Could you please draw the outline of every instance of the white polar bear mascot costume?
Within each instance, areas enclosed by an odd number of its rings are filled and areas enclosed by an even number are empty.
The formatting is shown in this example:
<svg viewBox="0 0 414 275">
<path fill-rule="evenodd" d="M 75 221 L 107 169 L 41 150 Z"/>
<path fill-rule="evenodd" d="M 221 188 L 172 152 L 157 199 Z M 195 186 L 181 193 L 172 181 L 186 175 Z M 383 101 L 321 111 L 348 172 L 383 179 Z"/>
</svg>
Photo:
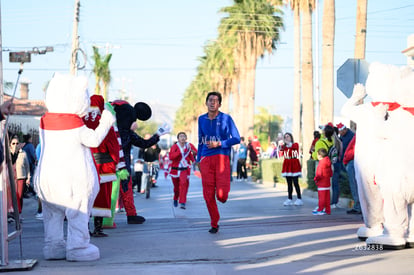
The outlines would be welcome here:
<svg viewBox="0 0 414 275">
<path fill-rule="evenodd" d="M 35 183 L 37 194 L 42 201 L 44 220 L 44 235 L 45 241 L 43 251 L 46 260 L 63 259 L 70 261 L 90 261 L 99 259 L 100 253 L 97 247 L 89 243 L 90 239 L 88 225 L 91 209 L 95 198 L 99 190 L 99 180 L 89 147 L 98 147 L 115 121 L 115 117 L 109 111 L 104 110 L 99 126 L 94 130 L 87 128 L 81 119 L 88 111 L 90 102 L 87 90 L 87 79 L 83 77 L 77 77 L 69 75 L 55 74 L 47 89 L 45 102 L 48 112 L 41 118 L 40 129 L 40 135 L 41 153 L 38 167 L 35 174 Z M 66 215 L 67 221 L 67 242 L 64 238 L 64 221 Z"/>
<path fill-rule="evenodd" d="M 391 112 L 386 110 L 390 108 L 388 104 L 384 104 L 387 108 L 383 110 L 382 116 L 386 115 L 387 119 L 379 124 L 378 130 L 380 137 L 384 137 L 382 157 L 379 155 L 379 161 L 376 172 L 376 181 L 378 182 L 384 202 L 384 231 L 382 235 L 368 238 L 366 241 L 368 245 L 380 245 L 385 249 L 401 249 L 407 247 L 414 247 L 414 217 L 413 213 L 414 197 L 414 160 L 413 156 L 414 148 L 413 138 L 414 132 L 414 73 L 410 67 L 403 67 L 401 70 L 401 77 L 395 80 L 395 87 L 394 91 L 397 102 L 401 107 Z"/>
<path fill-rule="evenodd" d="M 367 77 L 366 88 L 361 84 L 355 85 L 352 97 L 345 103 L 342 109 L 342 114 L 357 123 L 355 150 L 354 160 L 355 168 L 355 177 L 357 182 L 359 195 L 365 226 L 358 228 L 357 235 L 361 240 L 365 240 L 369 237 L 381 235 L 383 231 L 383 202 L 379 187 L 375 182 L 375 171 L 379 153 L 381 149 L 380 146 L 381 141 L 374 129 L 378 124 L 378 110 L 375 108 L 382 108 L 378 103 L 385 102 L 394 102 L 394 81 L 399 75 L 399 70 L 398 68 L 376 63 L 370 64 L 368 79 Z M 368 93 L 373 101 L 359 105 L 359 103 Z"/>
</svg>

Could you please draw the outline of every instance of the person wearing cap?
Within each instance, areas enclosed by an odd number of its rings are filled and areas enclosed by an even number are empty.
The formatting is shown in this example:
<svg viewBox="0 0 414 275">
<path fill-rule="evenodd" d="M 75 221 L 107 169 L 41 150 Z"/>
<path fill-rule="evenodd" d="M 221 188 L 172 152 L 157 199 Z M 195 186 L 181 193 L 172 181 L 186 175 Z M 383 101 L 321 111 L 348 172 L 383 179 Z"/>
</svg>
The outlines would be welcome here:
<svg viewBox="0 0 414 275">
<path fill-rule="evenodd" d="M 339 153 L 341 154 L 340 157 L 341 161 L 343 159 L 343 155 L 354 136 L 354 132 L 348 128 L 343 124 L 341 123 L 339 123 L 335 126 L 337 126 L 339 132 L 339 136 L 342 143 L 343 151 Z"/>
</svg>

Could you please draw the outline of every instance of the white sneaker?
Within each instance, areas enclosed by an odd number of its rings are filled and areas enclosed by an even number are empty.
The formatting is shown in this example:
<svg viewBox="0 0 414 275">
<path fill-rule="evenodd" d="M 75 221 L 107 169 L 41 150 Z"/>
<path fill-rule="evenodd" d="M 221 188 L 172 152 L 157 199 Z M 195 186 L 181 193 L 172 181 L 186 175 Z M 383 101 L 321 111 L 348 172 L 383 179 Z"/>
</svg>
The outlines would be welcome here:
<svg viewBox="0 0 414 275">
<path fill-rule="evenodd" d="M 35 216 L 36 219 L 43 220 L 43 213 L 37 213 Z"/>
<path fill-rule="evenodd" d="M 337 208 L 337 205 L 336 204 L 332 204 L 330 205 L 331 209 L 333 209 Z"/>
<path fill-rule="evenodd" d="M 293 201 L 291 199 L 287 199 L 283 204 L 285 206 L 289 206 L 293 205 Z"/>
<path fill-rule="evenodd" d="M 304 204 L 302 200 L 301 199 L 297 199 L 294 203 L 294 205 L 298 206 L 302 206 Z"/>
</svg>

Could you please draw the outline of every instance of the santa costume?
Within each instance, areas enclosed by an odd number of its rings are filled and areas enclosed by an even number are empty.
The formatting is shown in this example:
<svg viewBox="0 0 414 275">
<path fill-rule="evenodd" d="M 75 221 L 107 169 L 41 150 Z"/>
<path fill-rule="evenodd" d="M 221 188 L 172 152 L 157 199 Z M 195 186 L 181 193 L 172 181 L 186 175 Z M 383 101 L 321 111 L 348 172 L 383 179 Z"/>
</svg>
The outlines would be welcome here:
<svg viewBox="0 0 414 275">
<path fill-rule="evenodd" d="M 169 171 L 174 187 L 174 195 L 173 199 L 175 208 L 180 203 L 182 209 L 185 209 L 185 205 L 187 200 L 187 196 L 189 185 L 189 178 L 191 171 L 191 165 L 195 160 L 194 153 L 192 152 L 197 152 L 197 150 L 193 144 L 187 142 L 182 146 L 178 141 L 170 148 L 169 158 L 171 162 L 171 167 Z"/>
<path fill-rule="evenodd" d="M 103 217 L 111 217 L 111 204 L 112 182 L 116 180 L 116 166 L 119 161 L 119 151 L 120 147 L 113 127 L 112 126 L 107 135 L 101 144 L 96 148 L 91 148 L 91 151 L 94 157 L 96 168 L 100 178 L 100 189 L 93 206 L 92 211 L 92 215 L 94 218 L 94 229 L 92 233 L 92 237 L 103 237 L 108 236 L 102 231 L 103 221 Z M 99 95 L 94 95 L 89 99 L 91 100 L 90 111 L 84 118 L 85 125 L 89 128 L 94 129 L 98 126 L 104 106 L 104 98 Z"/>
</svg>

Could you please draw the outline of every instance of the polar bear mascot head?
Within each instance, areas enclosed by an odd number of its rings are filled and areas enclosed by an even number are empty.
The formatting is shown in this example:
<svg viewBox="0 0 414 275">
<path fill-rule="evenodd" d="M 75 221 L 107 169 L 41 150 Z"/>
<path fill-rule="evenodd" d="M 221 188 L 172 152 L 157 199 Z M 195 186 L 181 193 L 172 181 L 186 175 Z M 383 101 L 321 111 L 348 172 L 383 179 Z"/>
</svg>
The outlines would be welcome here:
<svg viewBox="0 0 414 275">
<path fill-rule="evenodd" d="M 366 91 L 367 95 L 371 97 L 374 102 L 393 102 L 395 99 L 395 93 L 394 93 L 396 82 L 400 77 L 401 73 L 399 68 L 393 65 L 383 64 L 375 62 L 370 65 L 369 70 L 369 74 L 366 83 Z"/>
<path fill-rule="evenodd" d="M 76 77 L 71 75 L 67 75 L 56 73 L 50 82 L 47 89 L 45 103 L 47 108 L 49 112 L 54 113 L 61 113 L 76 114 L 82 117 L 87 114 L 90 102 L 89 95 L 87 91 L 88 82 L 86 77 L 80 76 Z"/>
</svg>

